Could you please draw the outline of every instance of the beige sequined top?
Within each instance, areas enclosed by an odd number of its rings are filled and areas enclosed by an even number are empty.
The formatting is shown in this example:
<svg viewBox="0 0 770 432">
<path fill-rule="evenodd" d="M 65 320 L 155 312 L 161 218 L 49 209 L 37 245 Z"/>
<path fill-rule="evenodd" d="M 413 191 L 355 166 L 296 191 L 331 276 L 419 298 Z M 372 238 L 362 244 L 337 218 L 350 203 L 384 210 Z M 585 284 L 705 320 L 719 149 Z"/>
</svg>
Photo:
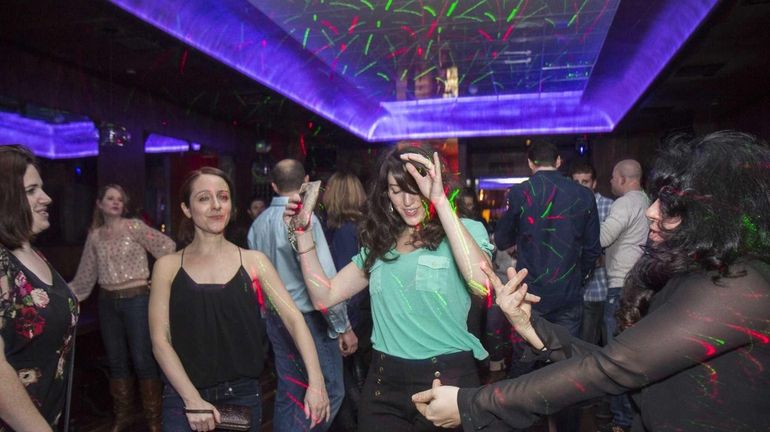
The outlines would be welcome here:
<svg viewBox="0 0 770 432">
<path fill-rule="evenodd" d="M 104 226 L 91 231 L 87 238 L 76 275 L 69 285 L 80 301 L 88 297 L 98 279 L 99 285 L 104 289 L 113 291 L 146 284 L 150 274 L 147 256 L 147 251 L 156 258 L 174 252 L 176 248 L 175 242 L 162 233 L 148 226 L 136 219 L 124 219 L 115 231 L 109 233 Z"/>
</svg>

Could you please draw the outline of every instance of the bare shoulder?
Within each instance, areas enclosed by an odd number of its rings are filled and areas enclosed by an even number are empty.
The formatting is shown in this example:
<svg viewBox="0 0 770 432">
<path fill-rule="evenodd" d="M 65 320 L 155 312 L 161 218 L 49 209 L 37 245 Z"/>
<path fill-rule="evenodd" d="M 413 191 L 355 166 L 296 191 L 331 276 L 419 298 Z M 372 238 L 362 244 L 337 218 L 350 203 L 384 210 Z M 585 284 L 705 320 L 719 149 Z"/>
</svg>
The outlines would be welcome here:
<svg viewBox="0 0 770 432">
<path fill-rule="evenodd" d="M 166 274 L 176 273 L 181 263 L 181 250 L 163 256 L 157 259 L 154 265 L 153 274 L 157 273 L 160 275 L 168 275 Z"/>
<path fill-rule="evenodd" d="M 248 263 L 255 266 L 264 265 L 265 262 L 269 262 L 269 260 L 265 254 L 258 250 L 242 249 L 243 253 L 244 262 Z"/>
</svg>

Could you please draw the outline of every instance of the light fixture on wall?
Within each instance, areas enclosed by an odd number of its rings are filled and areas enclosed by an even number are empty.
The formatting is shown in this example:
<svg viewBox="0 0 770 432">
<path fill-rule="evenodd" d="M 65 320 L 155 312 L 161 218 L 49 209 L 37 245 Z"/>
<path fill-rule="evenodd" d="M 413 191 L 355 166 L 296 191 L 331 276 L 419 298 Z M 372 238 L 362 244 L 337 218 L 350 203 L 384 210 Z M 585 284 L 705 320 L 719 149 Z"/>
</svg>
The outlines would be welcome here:
<svg viewBox="0 0 770 432">
<path fill-rule="evenodd" d="M 589 155 L 590 151 L 590 146 L 587 133 L 582 135 L 579 135 L 576 139 L 575 146 L 575 150 L 576 154 L 580 157 L 585 157 Z"/>
<path fill-rule="evenodd" d="M 131 135 L 125 126 L 110 122 L 102 122 L 99 127 L 99 146 L 104 147 L 124 147 L 131 141 Z"/>
</svg>

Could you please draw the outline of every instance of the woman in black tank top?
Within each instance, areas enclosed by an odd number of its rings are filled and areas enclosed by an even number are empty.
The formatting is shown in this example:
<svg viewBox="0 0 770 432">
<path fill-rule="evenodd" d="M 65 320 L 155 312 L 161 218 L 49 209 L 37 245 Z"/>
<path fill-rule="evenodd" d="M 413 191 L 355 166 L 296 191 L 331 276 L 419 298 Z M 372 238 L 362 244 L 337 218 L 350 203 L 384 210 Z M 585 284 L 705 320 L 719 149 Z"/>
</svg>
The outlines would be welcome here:
<svg viewBox="0 0 770 432">
<path fill-rule="evenodd" d="M 177 253 L 159 258 L 153 271 L 149 312 L 150 328 L 154 352 L 166 378 L 163 400 L 163 431 L 212 431 L 220 421 L 220 414 L 213 404 L 218 402 L 248 406 L 252 413 L 252 431 L 260 431 L 261 407 L 258 378 L 263 366 L 265 353 L 262 348 L 264 329 L 259 313 L 258 299 L 263 292 L 280 315 L 296 344 L 309 374 L 308 390 L 304 399 L 305 414 L 317 423 L 329 420 L 329 403 L 313 340 L 301 314 L 294 304 L 270 261 L 260 252 L 241 249 L 225 239 L 223 234 L 231 216 L 230 181 L 222 171 L 207 167 L 191 173 L 181 188 L 182 209 L 186 217 L 180 230 L 180 242 L 190 241 L 189 245 Z"/>
</svg>

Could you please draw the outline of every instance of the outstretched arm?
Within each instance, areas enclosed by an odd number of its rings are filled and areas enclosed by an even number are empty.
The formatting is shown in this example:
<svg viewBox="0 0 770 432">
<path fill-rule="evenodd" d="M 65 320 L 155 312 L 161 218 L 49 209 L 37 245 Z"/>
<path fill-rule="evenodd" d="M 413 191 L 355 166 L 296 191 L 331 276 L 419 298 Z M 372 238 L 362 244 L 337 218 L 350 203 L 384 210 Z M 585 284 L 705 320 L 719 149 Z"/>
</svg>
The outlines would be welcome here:
<svg viewBox="0 0 770 432">
<path fill-rule="evenodd" d="M 731 351 L 759 343 L 766 344 L 768 339 L 762 330 L 770 318 L 770 286 L 766 277 L 747 267 L 747 275 L 739 278 L 722 278 L 717 286 L 708 274 L 692 275 L 666 293 L 671 295 L 664 303 L 633 326 L 622 333 L 603 349 L 585 354 L 574 354 L 570 358 L 518 378 L 475 389 L 461 389 L 453 402 L 459 409 L 464 426 L 469 430 L 478 430 L 502 422 L 509 427 L 526 428 L 539 416 L 553 413 L 569 405 L 606 394 L 620 394 L 658 381 L 685 370 L 702 367 L 705 376 L 712 376 L 707 361 Z M 452 389 L 444 389 L 439 394 L 447 404 L 446 395 Z"/>
<path fill-rule="evenodd" d="M 163 233 L 155 229 L 148 226 L 138 219 L 127 220 L 129 231 L 133 237 L 140 245 L 157 259 L 165 255 L 172 253 L 176 250 L 176 245 L 173 240 Z"/>
<path fill-rule="evenodd" d="M 311 418 L 311 428 L 317 424 L 329 421 L 330 417 L 330 406 L 317 353 L 313 339 L 302 315 L 290 296 L 273 265 L 263 253 L 255 251 L 249 251 L 250 274 L 256 275 L 269 299 L 289 332 L 304 362 L 308 375 L 308 385 L 305 395 L 305 412 L 306 418 Z"/>
<path fill-rule="evenodd" d="M 319 220 L 313 215 L 311 223 L 314 243 L 316 246 L 314 252 L 316 252 L 324 274 L 328 277 L 333 278 L 336 273 L 336 268 L 329 248 Z M 323 315 L 328 324 L 329 328 L 330 337 L 335 338 L 343 334 L 349 334 L 351 327 L 347 311 L 347 306 L 343 301 L 337 304 L 329 307 Z"/>
<path fill-rule="evenodd" d="M 290 231 L 290 236 L 292 231 L 296 237 L 296 249 L 304 280 L 314 306 L 317 310 L 324 311 L 331 307 L 348 299 L 368 286 L 368 278 L 364 271 L 358 268 L 355 264 L 351 263 L 344 267 L 332 278 L 328 278 L 320 261 L 313 236 L 313 229 L 310 220 L 312 213 L 308 212 L 299 212 L 302 205 L 299 194 L 295 194 L 289 198 L 284 215 L 284 219 Z M 293 226 L 291 219 L 296 213 L 303 214 L 307 213 L 307 220 L 299 222 L 302 226 Z"/>
<path fill-rule="evenodd" d="M 69 286 L 80 302 L 88 298 L 92 292 L 98 276 L 98 262 L 95 250 L 95 241 L 96 231 L 91 231 L 87 237 L 83 250 L 76 274 L 73 280 L 69 282 Z"/>
</svg>

